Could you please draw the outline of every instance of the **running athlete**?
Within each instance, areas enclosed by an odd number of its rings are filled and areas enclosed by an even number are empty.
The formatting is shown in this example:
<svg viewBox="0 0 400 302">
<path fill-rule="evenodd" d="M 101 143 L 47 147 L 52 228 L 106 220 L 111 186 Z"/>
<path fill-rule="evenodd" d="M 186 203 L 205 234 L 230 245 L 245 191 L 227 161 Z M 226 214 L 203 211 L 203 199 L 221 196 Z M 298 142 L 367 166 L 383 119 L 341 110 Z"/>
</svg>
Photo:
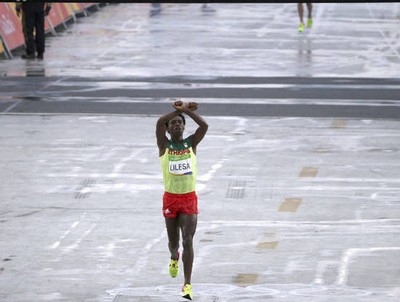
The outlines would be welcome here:
<svg viewBox="0 0 400 302">
<path fill-rule="evenodd" d="M 302 32 L 304 31 L 304 13 L 303 2 L 305 1 L 298 1 L 298 6 L 297 4 L 298 9 L 298 13 L 300 21 L 300 24 L 297 31 Z M 307 27 L 311 27 L 313 22 L 312 21 L 312 12 L 313 6 L 311 2 L 312 1 L 306 1 L 306 4 L 308 12 L 307 23 Z"/>
<path fill-rule="evenodd" d="M 185 102 L 178 100 L 173 102 L 173 106 L 175 110 L 160 117 L 156 126 L 156 135 L 163 176 L 165 191 L 163 197 L 163 213 L 165 220 L 168 237 L 168 245 L 171 256 L 169 267 L 169 275 L 174 278 L 178 275 L 180 254 L 179 250 L 180 238 L 180 231 L 182 234 L 182 248 L 183 246 L 182 258 L 184 274 L 184 283 L 181 294 L 185 299 L 193 300 L 191 281 L 192 269 L 194 257 L 193 242 L 193 238 L 196 230 L 198 209 L 196 191 L 195 193 L 197 169 L 196 152 L 197 146 L 204 137 L 208 129 L 208 125 L 205 120 L 194 111 L 198 108 L 198 104 L 194 102 Z M 197 123 L 198 127 L 195 133 L 184 139 L 183 134 L 186 122 L 183 113 L 190 117 L 193 121 Z M 166 135 L 168 132 L 170 139 Z"/>
</svg>

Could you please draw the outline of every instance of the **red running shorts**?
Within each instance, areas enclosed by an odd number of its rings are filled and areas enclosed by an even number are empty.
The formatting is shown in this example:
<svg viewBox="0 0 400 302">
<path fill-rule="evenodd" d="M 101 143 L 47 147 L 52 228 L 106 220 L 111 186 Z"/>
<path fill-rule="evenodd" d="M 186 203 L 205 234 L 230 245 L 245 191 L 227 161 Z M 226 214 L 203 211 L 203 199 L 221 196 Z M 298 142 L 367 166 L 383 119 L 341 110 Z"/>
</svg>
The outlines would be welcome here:
<svg viewBox="0 0 400 302">
<path fill-rule="evenodd" d="M 175 194 L 167 192 L 164 192 L 163 199 L 163 213 L 164 217 L 169 218 L 176 218 L 179 213 L 184 214 L 191 215 L 198 214 L 198 200 L 196 192 L 192 192 L 183 194 Z"/>
</svg>

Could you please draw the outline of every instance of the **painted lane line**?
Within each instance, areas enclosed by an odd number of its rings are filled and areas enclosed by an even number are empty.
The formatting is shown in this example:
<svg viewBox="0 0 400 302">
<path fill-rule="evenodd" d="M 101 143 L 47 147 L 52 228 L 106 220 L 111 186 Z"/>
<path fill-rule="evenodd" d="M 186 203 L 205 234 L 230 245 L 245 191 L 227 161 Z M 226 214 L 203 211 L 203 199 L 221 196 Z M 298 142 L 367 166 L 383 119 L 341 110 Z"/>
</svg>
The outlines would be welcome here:
<svg viewBox="0 0 400 302">
<path fill-rule="evenodd" d="M 346 285 L 348 279 L 349 269 L 349 265 L 352 259 L 356 257 L 360 254 L 371 253 L 385 251 L 400 251 L 400 247 L 373 247 L 371 248 L 352 248 L 348 249 L 343 253 L 340 264 L 338 276 L 336 283 L 338 285 Z"/>
<path fill-rule="evenodd" d="M 132 271 L 134 271 L 137 276 L 140 276 L 140 271 L 145 267 L 146 267 L 151 249 L 160 242 L 166 238 L 167 238 L 167 232 L 165 229 L 159 236 L 159 237 L 153 239 L 147 242 L 145 246 L 140 250 L 140 254 L 141 256 L 137 258 L 137 260 L 132 269 Z"/>
<path fill-rule="evenodd" d="M 15 103 L 14 103 L 5 109 L 1 114 L 3 115 L 9 113 L 11 111 L 22 102 L 20 101 L 15 101 Z"/>
<path fill-rule="evenodd" d="M 73 244 L 68 246 L 64 248 L 61 254 L 62 255 L 69 253 L 78 248 L 81 243 L 93 230 L 96 226 L 96 224 L 92 224 L 82 235 L 82 236 L 77 239 Z"/>
<path fill-rule="evenodd" d="M 80 222 L 78 221 L 74 221 L 76 222 L 72 223 L 71 227 L 60 236 L 59 240 L 55 242 L 51 245 L 48 247 L 51 249 L 55 249 L 59 247 L 61 243 L 61 241 L 65 239 L 72 231 L 74 229 L 78 226 Z"/>
</svg>

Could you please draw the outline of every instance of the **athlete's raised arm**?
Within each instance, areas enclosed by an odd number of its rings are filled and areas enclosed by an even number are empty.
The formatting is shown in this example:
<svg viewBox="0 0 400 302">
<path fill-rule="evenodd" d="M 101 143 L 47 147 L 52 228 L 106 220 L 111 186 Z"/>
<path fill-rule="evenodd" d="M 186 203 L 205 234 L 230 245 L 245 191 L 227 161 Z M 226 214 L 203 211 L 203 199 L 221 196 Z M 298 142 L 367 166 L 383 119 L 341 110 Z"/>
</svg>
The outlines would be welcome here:
<svg viewBox="0 0 400 302">
<path fill-rule="evenodd" d="M 189 137 L 191 141 L 193 150 L 196 154 L 196 148 L 197 146 L 204 137 L 208 130 L 208 125 L 206 121 L 198 114 L 193 111 L 198 108 L 198 104 L 194 102 L 190 102 L 186 104 L 186 108 L 182 111 L 184 112 L 195 122 L 196 122 L 199 127 L 196 130 L 194 134 L 193 134 Z"/>
<path fill-rule="evenodd" d="M 166 135 L 167 129 L 167 125 L 169 121 L 180 114 L 180 111 L 176 110 L 173 110 L 175 111 L 162 115 L 158 120 L 156 126 L 156 131 L 157 145 L 159 149 L 159 156 L 163 155 L 165 151 L 165 149 L 167 145 L 168 139 Z"/>
</svg>

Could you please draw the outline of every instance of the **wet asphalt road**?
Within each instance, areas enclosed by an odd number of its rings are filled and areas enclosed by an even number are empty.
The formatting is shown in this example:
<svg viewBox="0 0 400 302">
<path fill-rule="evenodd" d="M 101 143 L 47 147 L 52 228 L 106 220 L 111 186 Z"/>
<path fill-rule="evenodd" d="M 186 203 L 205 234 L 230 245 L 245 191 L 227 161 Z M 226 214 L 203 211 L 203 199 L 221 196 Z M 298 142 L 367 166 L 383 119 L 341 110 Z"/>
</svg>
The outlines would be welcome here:
<svg viewBox="0 0 400 302">
<path fill-rule="evenodd" d="M 400 107 L 397 100 L 400 93 L 400 79 L 359 79 L 337 78 L 308 79 L 298 78 L 231 78 L 195 79 L 187 77 L 121 79 L 71 78 L 21 78 L 9 77 L 2 81 L 2 92 L 6 95 L 0 105 L 0 110 L 9 113 L 50 113 L 135 114 L 160 114 L 169 109 L 169 99 L 180 98 L 190 99 L 203 103 L 202 113 L 207 115 L 228 116 L 272 116 L 374 118 L 400 118 Z"/>
<path fill-rule="evenodd" d="M 397 4 L 391 3 L 377 5 L 372 3 L 358 4 L 319 3 L 314 5 L 314 25 L 301 34 L 297 32 L 298 18 L 295 4 L 211 4 L 204 10 L 200 4 L 162 4 L 160 11 L 148 4 L 127 3 L 105 6 L 53 37 L 47 39 L 46 59 L 42 61 L 24 61 L 18 58 L 1 63 L 0 72 L 4 77 L 0 83 L 0 111 L 11 113 L 102 113 L 159 114 L 167 108 L 165 104 L 171 98 L 189 98 L 205 104 L 203 113 L 209 115 L 344 117 L 400 118 L 399 104 L 400 86 L 400 60 L 398 38 L 399 9 Z"/>
<path fill-rule="evenodd" d="M 208 133 L 198 149 L 199 173 L 197 189 L 200 202 L 199 222 L 194 244 L 196 255 L 193 273 L 194 301 L 220 302 L 265 301 L 294 302 L 397 302 L 400 298 L 400 232 L 400 201 L 399 42 L 399 7 L 397 3 L 314 4 L 314 26 L 299 34 L 296 4 L 211 4 L 207 11 L 198 4 L 163 4 L 161 10 L 154 10 L 150 4 L 129 4 L 107 5 L 48 40 L 45 61 L 24 61 L 20 58 L 0 62 L 0 256 L 0 302 L 62 301 L 109 302 L 178 301 L 183 275 L 171 280 L 167 273 L 168 257 L 166 233 L 161 213 L 162 182 L 154 131 L 158 116 L 171 109 L 171 97 L 182 97 L 200 102 L 200 111 L 210 125 Z M 191 133 L 196 126 L 188 120 L 187 133 Z"/>
</svg>

